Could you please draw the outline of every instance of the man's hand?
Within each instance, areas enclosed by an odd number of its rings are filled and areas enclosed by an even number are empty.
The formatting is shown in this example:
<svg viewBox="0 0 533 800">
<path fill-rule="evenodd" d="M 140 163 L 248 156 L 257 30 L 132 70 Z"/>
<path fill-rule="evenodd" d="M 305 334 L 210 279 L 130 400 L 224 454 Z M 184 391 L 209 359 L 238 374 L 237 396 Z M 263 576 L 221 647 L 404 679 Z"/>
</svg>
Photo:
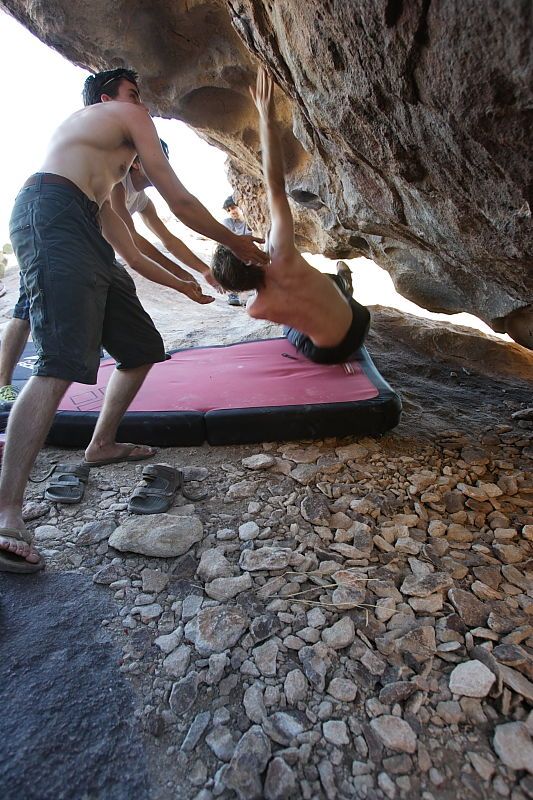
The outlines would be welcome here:
<svg viewBox="0 0 533 800">
<path fill-rule="evenodd" d="M 202 274 L 207 283 L 216 291 L 220 294 L 224 294 L 225 291 L 220 285 L 214 277 L 211 270 L 207 270 Z"/>
<path fill-rule="evenodd" d="M 275 112 L 273 99 L 274 91 L 274 84 L 264 67 L 261 66 L 258 71 L 255 89 L 249 86 L 249 90 L 260 116 L 267 118 L 273 117 Z"/>
<path fill-rule="evenodd" d="M 195 302 L 201 304 L 208 304 L 214 301 L 214 297 L 203 294 L 200 285 L 195 281 L 180 281 L 181 285 L 178 290 Z"/>
<path fill-rule="evenodd" d="M 247 265 L 254 264 L 258 266 L 264 266 L 268 263 L 269 259 L 267 254 L 255 247 L 254 242 L 263 243 L 264 239 L 247 235 L 234 235 L 232 243 L 229 248 L 237 257 Z"/>
<path fill-rule="evenodd" d="M 201 293 L 202 289 L 200 283 L 196 280 L 197 279 L 185 270 L 182 271 L 186 274 L 182 277 L 180 276 L 176 276 L 178 277 L 186 283 L 190 283 L 195 285 Z"/>
</svg>

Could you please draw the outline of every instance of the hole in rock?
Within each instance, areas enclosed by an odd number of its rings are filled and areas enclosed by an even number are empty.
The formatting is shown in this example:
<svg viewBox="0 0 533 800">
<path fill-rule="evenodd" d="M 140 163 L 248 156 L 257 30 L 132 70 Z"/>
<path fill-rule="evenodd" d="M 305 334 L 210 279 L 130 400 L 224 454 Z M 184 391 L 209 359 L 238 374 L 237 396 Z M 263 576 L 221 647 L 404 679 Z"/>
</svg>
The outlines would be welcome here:
<svg viewBox="0 0 533 800">
<path fill-rule="evenodd" d="M 317 210 L 321 208 L 325 205 L 319 197 L 315 194 L 306 190 L 295 189 L 290 192 L 291 198 L 300 205 L 310 209 Z"/>
<path fill-rule="evenodd" d="M 388 0 L 387 5 L 385 11 L 385 20 L 387 27 L 394 27 L 397 23 L 402 15 L 403 9 L 403 0 Z"/>
<path fill-rule="evenodd" d="M 370 249 L 367 241 L 363 237 L 355 236 L 350 236 L 349 243 L 351 247 L 355 248 L 361 252 L 368 253 Z"/>
<path fill-rule="evenodd" d="M 345 62 L 344 57 L 336 42 L 330 38 L 328 45 L 328 50 L 331 56 L 333 64 L 335 70 L 338 71 L 345 69 Z"/>
</svg>

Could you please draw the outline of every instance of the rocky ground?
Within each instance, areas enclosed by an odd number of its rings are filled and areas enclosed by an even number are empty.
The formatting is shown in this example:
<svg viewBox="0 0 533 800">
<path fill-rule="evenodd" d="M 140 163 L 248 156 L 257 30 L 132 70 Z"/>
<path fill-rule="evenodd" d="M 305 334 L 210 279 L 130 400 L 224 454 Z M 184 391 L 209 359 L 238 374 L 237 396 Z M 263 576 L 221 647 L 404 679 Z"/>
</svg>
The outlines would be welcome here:
<svg viewBox="0 0 533 800">
<path fill-rule="evenodd" d="M 207 499 L 191 503 L 180 496 L 168 514 L 141 518 L 127 514 L 127 499 L 138 482 L 141 466 L 121 465 L 94 470 L 82 504 L 70 507 L 43 502 L 41 484 L 30 485 L 25 513 L 48 567 L 39 578 L 0 578 L 2 625 L 20 615 L 28 636 L 3 659 L 2 687 L 13 680 L 19 691 L 6 696 L 9 739 L 12 744 L 28 717 L 24 685 L 33 705 L 32 731 L 9 749 L 0 772 L 5 797 L 179 800 L 385 798 L 533 798 L 533 476 L 532 356 L 524 349 L 436 323 L 430 324 L 377 308 L 369 348 L 382 372 L 404 397 L 405 413 L 399 428 L 380 439 L 278 443 L 232 448 L 174 448 L 162 451 L 154 460 L 184 468 L 188 488 L 207 491 Z M 170 295 L 164 291 L 146 296 L 159 313 L 169 344 L 214 343 L 215 317 L 180 317 L 183 333 L 176 334 Z M 229 325 L 257 336 L 241 310 L 228 309 L 221 299 L 208 312 Z M 35 467 L 37 477 L 56 461 L 80 459 L 83 453 L 46 449 Z M 60 739 L 55 736 L 63 718 L 77 725 Z M 52 706 L 40 705 L 56 690 L 62 699 Z M 39 662 L 42 641 L 54 642 Z M 85 647 L 91 660 L 75 662 Z"/>
</svg>

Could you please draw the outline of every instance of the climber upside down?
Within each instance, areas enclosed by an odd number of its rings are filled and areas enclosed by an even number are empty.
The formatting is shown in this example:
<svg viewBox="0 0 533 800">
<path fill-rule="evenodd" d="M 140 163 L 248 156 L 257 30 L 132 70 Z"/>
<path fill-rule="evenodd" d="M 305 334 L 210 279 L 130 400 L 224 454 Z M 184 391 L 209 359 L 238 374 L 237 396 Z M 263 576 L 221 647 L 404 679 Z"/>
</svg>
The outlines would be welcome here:
<svg viewBox="0 0 533 800">
<path fill-rule="evenodd" d="M 302 355 L 317 363 L 332 364 L 345 362 L 363 343 L 370 324 L 370 313 L 366 308 L 354 300 L 339 275 L 323 274 L 308 264 L 295 247 L 293 218 L 286 194 L 282 152 L 276 119 L 273 82 L 264 69 L 260 67 L 255 88 L 249 89 L 259 114 L 263 169 L 272 224 L 267 239 L 267 247 L 270 260 L 268 265 L 248 265 L 222 244 L 217 247 L 212 262 L 212 274 L 224 289 L 234 292 L 256 289 L 256 296 L 247 303 L 247 312 L 251 317 L 285 325 L 284 334 Z"/>
</svg>

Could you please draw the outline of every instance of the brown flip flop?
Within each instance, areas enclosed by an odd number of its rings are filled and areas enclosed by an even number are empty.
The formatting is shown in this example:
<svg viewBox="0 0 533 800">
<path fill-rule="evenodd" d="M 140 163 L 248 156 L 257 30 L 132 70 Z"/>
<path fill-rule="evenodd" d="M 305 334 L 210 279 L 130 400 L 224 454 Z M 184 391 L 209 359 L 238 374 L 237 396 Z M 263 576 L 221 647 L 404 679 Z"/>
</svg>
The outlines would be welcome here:
<svg viewBox="0 0 533 800">
<path fill-rule="evenodd" d="M 24 558 L 8 551 L 2 549 L 0 552 L 0 571 L 15 573 L 34 573 L 43 569 L 45 565 L 44 559 L 39 555 L 39 562 L 33 563 L 28 561 Z M 12 528 L 0 528 L 0 536 L 29 544 L 31 543 L 31 537 L 28 531 L 23 531 Z"/>
<path fill-rule="evenodd" d="M 124 455 L 97 461 L 90 461 L 84 460 L 83 464 L 91 468 L 114 464 L 140 461 L 149 459 L 154 456 L 158 452 L 156 448 L 151 448 L 151 452 L 138 455 Z M 143 445 L 128 445 L 128 446 L 131 452 Z"/>
</svg>

